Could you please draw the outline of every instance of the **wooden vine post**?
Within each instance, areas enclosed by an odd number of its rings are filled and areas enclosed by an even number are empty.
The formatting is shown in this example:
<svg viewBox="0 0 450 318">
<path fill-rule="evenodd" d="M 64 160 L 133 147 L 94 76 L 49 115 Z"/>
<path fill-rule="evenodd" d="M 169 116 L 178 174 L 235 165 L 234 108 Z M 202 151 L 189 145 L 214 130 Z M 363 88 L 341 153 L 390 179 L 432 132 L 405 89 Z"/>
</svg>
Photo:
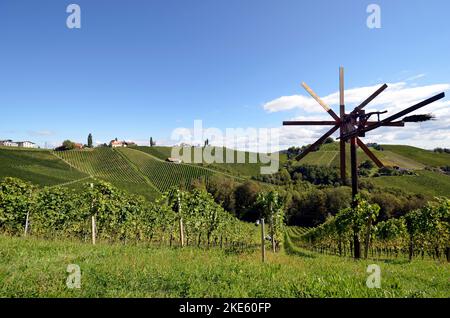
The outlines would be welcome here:
<svg viewBox="0 0 450 318">
<path fill-rule="evenodd" d="M 95 216 L 93 212 L 93 201 L 91 204 L 91 214 L 92 212 L 91 221 L 91 225 L 92 243 L 94 245 L 96 245 L 96 234 L 97 230 L 96 225 L 96 221 Z M 93 190 L 94 186 L 92 182 L 90 185 Z"/>
<path fill-rule="evenodd" d="M 25 223 L 24 232 L 24 237 L 26 237 L 28 233 L 29 227 L 30 208 L 30 206 L 27 211 Z M 34 194 L 30 193 L 30 201 L 32 201 L 33 195 Z"/>
<path fill-rule="evenodd" d="M 383 167 L 383 163 L 376 157 L 362 141 L 359 137 L 364 137 L 367 132 L 383 126 L 396 127 L 403 127 L 406 122 L 414 122 L 421 121 L 412 117 L 428 117 L 425 115 L 416 115 L 405 117 L 398 121 L 394 121 L 414 111 L 445 97 L 444 93 L 438 94 L 388 117 L 384 119 L 380 120 L 380 115 L 388 111 L 379 111 L 366 113 L 363 108 L 367 105 L 388 87 L 386 84 L 383 85 L 360 104 L 350 113 L 345 113 L 344 88 L 344 69 L 340 66 L 339 73 L 339 104 L 340 108 L 339 117 L 306 83 L 302 83 L 303 88 L 315 99 L 333 119 L 328 121 L 284 121 L 282 125 L 293 126 L 310 126 L 314 125 L 327 126 L 333 127 L 315 142 L 301 152 L 295 159 L 300 160 L 309 153 L 318 149 L 323 142 L 334 133 L 339 130 L 340 152 L 340 172 L 342 184 L 347 184 L 346 175 L 346 143 L 350 143 L 351 169 L 352 207 L 356 208 L 358 204 L 357 200 L 358 188 L 358 178 L 357 147 L 360 147 L 366 154 L 379 168 Z M 353 254 L 356 259 L 361 258 L 360 240 L 358 234 L 354 230 L 353 245 Z M 377 115 L 377 120 L 369 120 L 372 115 Z"/>
<path fill-rule="evenodd" d="M 180 243 L 181 247 L 184 247 L 185 243 L 184 238 L 184 231 L 183 218 L 181 214 L 182 211 L 181 206 L 180 192 L 178 192 L 177 196 L 178 204 L 179 222 L 180 239 Z"/>
<path fill-rule="evenodd" d="M 261 218 L 260 222 L 261 226 L 261 244 L 262 262 L 264 263 L 266 260 L 265 241 L 265 223 L 264 218 Z"/>
<path fill-rule="evenodd" d="M 26 219 L 24 233 L 25 238 L 27 235 L 28 230 L 29 226 L 29 210 L 28 210 L 26 215 Z"/>
</svg>

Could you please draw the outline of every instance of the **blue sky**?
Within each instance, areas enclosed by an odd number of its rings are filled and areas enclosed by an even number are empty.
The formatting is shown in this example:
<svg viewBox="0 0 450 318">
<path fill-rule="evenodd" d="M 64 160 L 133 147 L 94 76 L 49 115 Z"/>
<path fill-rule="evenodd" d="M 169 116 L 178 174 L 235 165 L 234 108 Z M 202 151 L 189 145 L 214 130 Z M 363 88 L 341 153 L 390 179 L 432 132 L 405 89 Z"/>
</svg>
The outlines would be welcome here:
<svg viewBox="0 0 450 318">
<path fill-rule="evenodd" d="M 178 127 L 192 127 L 194 119 L 201 119 L 205 127 L 265 127 L 280 128 L 283 120 L 323 115 L 319 105 L 312 112 L 301 105 L 269 107 L 270 103 L 284 96 L 306 96 L 299 84 L 305 80 L 320 96 L 328 96 L 338 90 L 338 66 L 343 65 L 346 70 L 346 88 L 370 87 L 387 82 L 398 88 L 396 97 L 421 90 L 417 97 L 450 87 L 449 1 L 372 1 L 229 0 L 225 1 L 163 0 L 142 1 L 106 0 L 41 1 L 1 0 L 0 5 L 0 104 L 1 110 L 0 139 L 30 140 L 55 145 L 67 138 L 84 142 L 88 133 L 93 132 L 95 142 L 106 142 L 115 137 L 144 142 L 151 136 L 161 143 L 167 144 L 173 130 Z M 369 136 L 367 140 L 383 138 L 390 143 L 407 143 L 429 148 L 437 145 L 450 147 L 450 106 L 447 99 L 439 104 L 438 120 L 432 123 L 413 126 L 395 134 L 388 128 L 385 133 Z M 311 142 L 323 131 L 305 129 L 279 130 L 283 145 Z M 366 25 L 367 5 L 376 2 L 381 8 L 382 29 L 369 29 Z M 71 2 L 81 6 L 81 29 L 67 29 L 66 24 L 66 8 Z M 401 101 L 388 101 L 377 106 L 407 107 Z M 423 111 L 435 111 L 432 107 Z"/>
</svg>

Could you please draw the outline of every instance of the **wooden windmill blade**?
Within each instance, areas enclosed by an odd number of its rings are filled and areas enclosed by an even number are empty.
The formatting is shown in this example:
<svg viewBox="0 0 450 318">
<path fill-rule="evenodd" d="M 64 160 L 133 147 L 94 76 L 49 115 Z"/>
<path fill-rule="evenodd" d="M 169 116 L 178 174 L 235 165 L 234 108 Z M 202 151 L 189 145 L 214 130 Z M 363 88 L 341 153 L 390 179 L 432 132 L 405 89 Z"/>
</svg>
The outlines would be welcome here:
<svg viewBox="0 0 450 318">
<path fill-rule="evenodd" d="M 376 165 L 380 168 L 384 167 L 383 163 L 378 159 L 375 155 L 364 143 L 361 139 L 357 138 L 356 140 L 358 145 L 367 155 Z"/>
<path fill-rule="evenodd" d="M 321 125 L 336 125 L 336 122 L 334 121 L 283 121 L 283 125 L 288 126 L 295 125 L 293 126 L 301 125 L 299 126 Z"/>
<path fill-rule="evenodd" d="M 302 85 L 305 90 L 326 110 L 335 120 L 339 122 L 340 120 L 340 119 L 337 115 L 321 98 L 304 82 L 303 81 Z"/>
<path fill-rule="evenodd" d="M 389 122 L 383 123 L 379 126 L 397 127 L 404 127 L 405 125 L 406 124 L 402 121 L 396 121 L 394 122 Z M 381 122 L 375 121 L 367 121 L 366 124 L 366 126 L 369 126 L 373 125 L 378 124 Z"/>
<path fill-rule="evenodd" d="M 366 106 L 380 94 L 389 86 L 387 84 L 383 84 L 380 88 L 371 95 L 358 106 L 354 109 L 353 113 L 355 113 L 361 110 Z"/>
<path fill-rule="evenodd" d="M 317 125 L 332 126 L 337 124 L 336 121 L 299 121 L 293 120 L 295 121 L 283 121 L 283 125 L 286 126 L 308 126 Z M 406 124 L 402 121 L 394 121 L 396 122 L 390 122 L 384 123 L 380 126 L 402 127 Z M 377 121 L 367 121 L 366 125 L 369 126 L 374 125 L 380 123 Z"/>
<path fill-rule="evenodd" d="M 345 103 L 344 72 L 344 68 L 340 66 L 339 73 L 339 86 L 340 108 L 340 136 L 342 136 L 344 132 L 345 118 Z M 346 147 L 345 140 L 341 139 L 340 142 L 340 172 L 342 183 L 345 184 L 347 179 L 346 168 Z"/>
<path fill-rule="evenodd" d="M 315 142 L 303 151 L 302 152 L 302 153 L 295 158 L 298 161 L 302 159 L 304 157 L 310 152 L 316 149 L 316 147 L 320 145 L 330 136 L 336 131 L 339 129 L 339 125 L 336 125 L 336 126 L 332 128 L 320 138 Z"/>
<path fill-rule="evenodd" d="M 378 123 L 369 126 L 360 130 L 356 130 L 347 134 L 342 137 L 346 139 L 359 135 L 358 134 L 367 132 L 387 124 L 392 122 L 392 121 L 404 116 L 411 112 L 412 112 L 420 108 L 428 105 L 436 101 L 445 97 L 445 93 L 440 93 L 421 102 L 405 109 L 405 110 L 401 111 L 382 120 Z"/>
</svg>

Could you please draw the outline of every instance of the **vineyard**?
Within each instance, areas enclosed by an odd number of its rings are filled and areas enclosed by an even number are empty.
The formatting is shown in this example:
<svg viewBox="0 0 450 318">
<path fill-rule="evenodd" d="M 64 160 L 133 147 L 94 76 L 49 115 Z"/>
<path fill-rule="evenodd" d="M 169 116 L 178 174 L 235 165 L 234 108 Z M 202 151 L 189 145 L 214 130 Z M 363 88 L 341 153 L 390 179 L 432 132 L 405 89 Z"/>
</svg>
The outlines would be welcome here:
<svg viewBox="0 0 450 318">
<path fill-rule="evenodd" d="M 50 151 L 40 150 L 28 150 L 16 149 L 0 148 L 0 155 L 1 159 L 0 168 L 0 178 L 5 177 L 14 177 L 21 178 L 42 186 L 52 186 L 65 183 L 74 182 L 82 179 L 88 176 L 88 175 L 72 167 L 66 163 L 52 155 Z"/>
<path fill-rule="evenodd" d="M 214 147 L 211 151 L 212 154 L 215 154 L 216 149 L 220 149 L 222 151 L 223 155 L 222 159 L 223 163 L 208 163 L 204 162 L 200 163 L 194 163 L 194 147 L 184 147 L 182 154 L 185 151 L 189 153 L 190 163 L 197 166 L 210 168 L 214 170 L 240 177 L 250 177 L 259 175 L 261 167 L 265 165 L 260 160 L 262 156 L 263 161 L 268 162 L 268 157 L 264 154 L 258 154 L 256 161 L 256 163 L 251 162 L 250 159 L 251 153 L 242 151 L 233 150 L 225 148 Z M 139 146 L 134 148 L 137 149 L 159 159 L 164 160 L 172 156 L 172 147 L 156 146 L 151 147 Z M 233 160 L 233 163 L 226 163 L 226 151 L 231 151 Z M 243 163 L 237 160 L 239 159 L 244 161 Z M 251 154 L 255 156 L 255 153 Z"/>
<path fill-rule="evenodd" d="M 425 168 L 425 166 L 438 167 L 450 164 L 450 154 L 442 153 L 441 154 L 422 149 L 409 146 L 395 145 L 382 145 L 382 151 L 372 148 L 371 151 L 387 166 L 397 166 L 406 169 L 420 170 Z M 334 166 L 339 167 L 338 143 L 331 143 L 329 144 L 322 145 L 318 151 L 312 152 L 301 160 L 301 163 L 308 164 L 312 164 L 328 166 Z M 358 164 L 369 159 L 365 153 L 360 149 L 358 149 Z M 348 159 L 346 164 L 350 164 L 349 159 Z M 350 158 L 347 150 L 347 158 Z"/>
<path fill-rule="evenodd" d="M 407 257 L 411 260 L 416 257 L 438 259 L 446 259 L 450 262 L 450 199 L 441 199 L 437 202 L 433 202 L 420 209 L 412 211 L 399 218 L 392 218 L 385 221 L 377 222 L 379 208 L 376 204 L 372 205 L 363 200 L 360 201 L 358 207 L 341 210 L 336 216 L 329 218 L 326 222 L 315 228 L 309 229 L 293 227 L 286 230 L 287 244 L 293 248 L 297 247 L 321 253 L 352 257 L 354 252 L 355 244 L 362 244 L 365 258 L 398 258 Z"/>
<path fill-rule="evenodd" d="M 138 168 L 140 172 L 144 175 L 162 192 L 166 191 L 172 187 L 181 185 L 188 188 L 193 180 L 203 178 L 207 181 L 208 179 L 214 172 L 208 169 L 191 165 L 180 163 L 181 164 L 166 162 L 158 159 L 138 150 L 127 148 L 123 148 L 117 151 L 119 151 L 125 155 L 130 161 L 134 165 Z"/>
<path fill-rule="evenodd" d="M 55 155 L 77 169 L 97 179 L 108 181 L 118 187 L 125 189 L 131 193 L 140 194 L 150 199 L 155 199 L 160 195 L 158 191 L 140 172 L 135 169 L 116 151 L 109 148 L 97 148 L 92 150 L 53 151 Z"/>
<path fill-rule="evenodd" d="M 18 179 L 6 178 L 0 185 L 0 233 L 14 236 L 22 236 L 25 230 L 27 235 L 43 238 L 77 239 L 83 241 L 90 240 L 92 234 L 91 217 L 96 219 L 95 236 L 99 242 L 146 242 L 159 245 L 174 246 L 179 244 L 182 231 L 186 246 L 215 246 L 230 249 L 239 249 L 254 248 L 258 235 L 254 225 L 241 222 L 220 207 L 208 193 L 202 191 L 184 192 L 175 189 L 165 193 L 155 203 L 150 203 L 140 197 L 127 194 L 104 182 L 97 183 L 92 187 L 87 184 L 81 193 L 62 187 L 45 188 L 41 189 Z M 184 220 L 182 230 L 178 227 L 180 219 Z"/>
</svg>

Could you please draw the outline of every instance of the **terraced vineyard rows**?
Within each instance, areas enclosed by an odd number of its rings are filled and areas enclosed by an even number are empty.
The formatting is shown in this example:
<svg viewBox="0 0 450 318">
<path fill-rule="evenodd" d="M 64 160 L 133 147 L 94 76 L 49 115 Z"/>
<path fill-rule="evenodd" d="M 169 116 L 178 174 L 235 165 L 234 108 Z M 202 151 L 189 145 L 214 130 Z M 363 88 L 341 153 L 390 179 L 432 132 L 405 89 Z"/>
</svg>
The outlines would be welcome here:
<svg viewBox="0 0 450 318">
<path fill-rule="evenodd" d="M 148 199 L 152 200 L 160 196 L 160 194 L 156 187 L 152 184 L 118 152 L 109 148 L 97 148 L 93 150 L 76 150 L 60 152 L 54 152 L 54 154 L 68 163 L 72 166 L 96 178 L 104 180 L 111 183 L 117 187 L 125 190 L 131 193 L 142 195 Z"/>
<path fill-rule="evenodd" d="M 189 186 L 192 180 L 204 177 L 204 178 L 208 179 L 214 172 L 210 170 L 192 165 L 171 163 L 160 160 L 148 154 L 138 150 L 126 148 L 123 148 L 119 150 L 162 192 L 167 191 L 170 187 L 182 184 Z"/>
<path fill-rule="evenodd" d="M 146 183 L 145 179 L 136 171 L 114 150 L 107 148 L 98 148 L 94 150 L 85 150 L 81 151 L 75 150 L 71 151 L 53 152 L 59 157 L 78 169 L 90 175 L 103 179 L 111 181 L 138 183 Z"/>
<path fill-rule="evenodd" d="M 0 179 L 3 177 L 14 177 L 26 180 L 42 186 L 52 186 L 64 183 L 72 182 L 86 177 L 86 175 L 78 170 L 73 168 L 66 163 L 53 156 L 51 152 L 46 150 L 37 150 L 9 149 L 0 147 L 0 155 L 1 159 L 0 170 Z"/>
</svg>

